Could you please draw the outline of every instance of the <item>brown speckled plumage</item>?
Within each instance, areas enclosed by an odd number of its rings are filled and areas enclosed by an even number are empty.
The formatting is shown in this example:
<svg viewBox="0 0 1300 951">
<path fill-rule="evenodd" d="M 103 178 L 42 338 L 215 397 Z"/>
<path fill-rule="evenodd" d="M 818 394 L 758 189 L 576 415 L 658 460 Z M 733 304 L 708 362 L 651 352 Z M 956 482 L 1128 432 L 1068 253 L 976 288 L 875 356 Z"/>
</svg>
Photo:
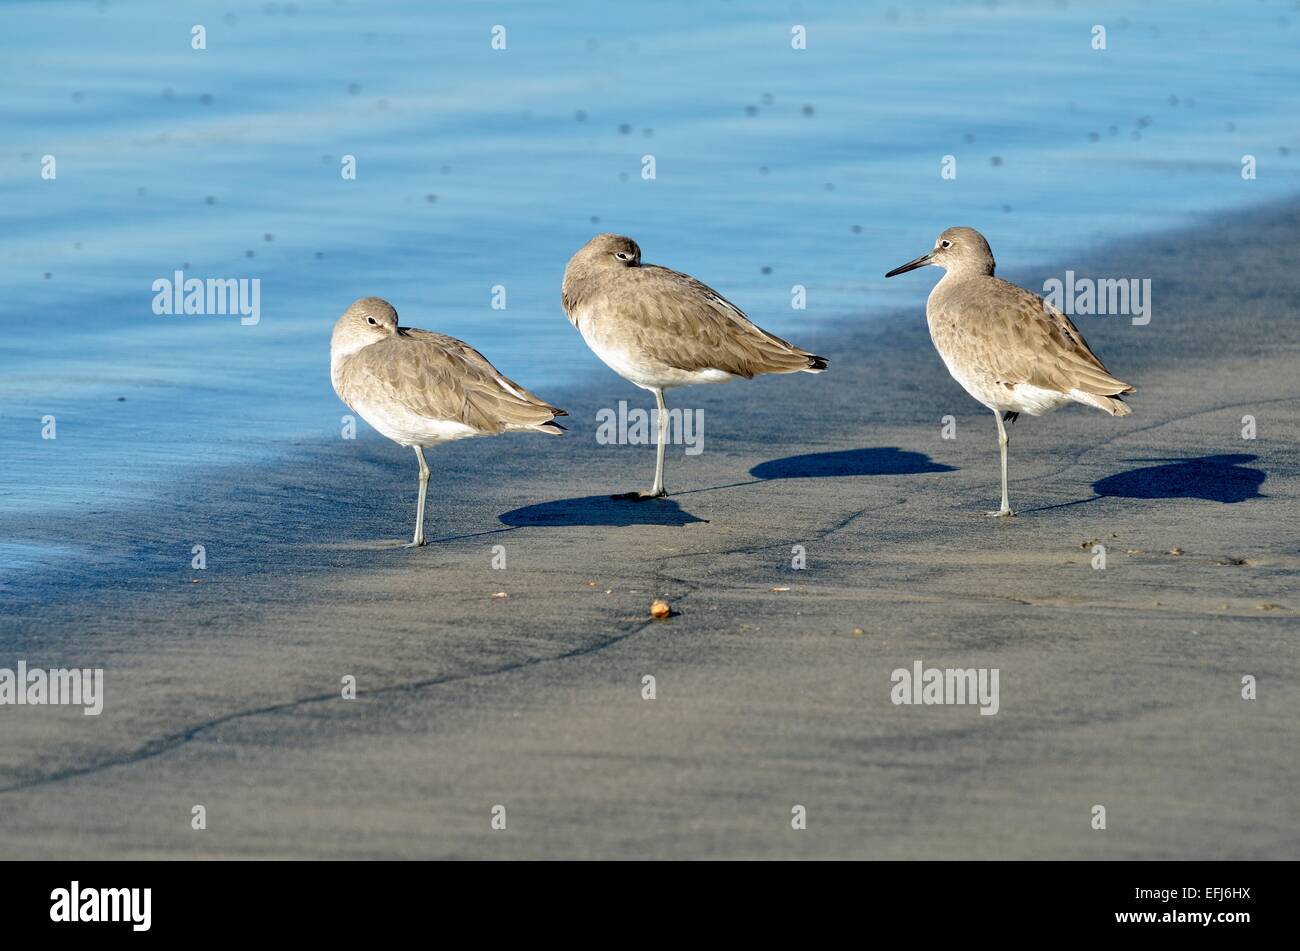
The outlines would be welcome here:
<svg viewBox="0 0 1300 951">
<path fill-rule="evenodd" d="M 640 263 L 640 249 L 632 239 L 617 235 L 599 235 L 578 252 L 566 268 L 562 289 L 562 303 L 570 321 L 587 335 L 628 350 L 649 365 L 692 373 L 711 369 L 746 379 L 765 373 L 815 372 L 826 368 L 826 360 L 760 328 L 722 294 L 689 275 L 661 266 Z M 629 256 L 619 266 L 618 252 Z"/>
<path fill-rule="evenodd" d="M 1068 394 L 1075 390 L 1097 397 L 1113 397 L 1100 407 L 1117 416 L 1129 411 L 1117 397 L 1135 390 L 1110 374 L 1066 315 L 1035 294 L 992 275 L 972 275 L 951 284 L 937 286 L 927 309 L 927 320 L 936 349 L 968 372 L 1009 389 L 1020 383 Z"/>
<path fill-rule="evenodd" d="M 373 311 L 380 323 L 372 341 L 333 363 L 332 377 L 336 391 L 343 401 L 367 419 L 378 407 L 389 406 L 429 420 L 458 423 L 481 435 L 495 435 L 510 429 L 530 428 L 553 434 L 563 431 L 551 421 L 557 416 L 567 415 L 500 373 L 482 354 L 464 341 L 432 331 L 397 327 L 395 310 L 379 299 L 365 299 L 360 310 Z M 340 319 L 340 327 L 369 331 L 374 330 L 365 322 L 366 314 Z"/>
</svg>

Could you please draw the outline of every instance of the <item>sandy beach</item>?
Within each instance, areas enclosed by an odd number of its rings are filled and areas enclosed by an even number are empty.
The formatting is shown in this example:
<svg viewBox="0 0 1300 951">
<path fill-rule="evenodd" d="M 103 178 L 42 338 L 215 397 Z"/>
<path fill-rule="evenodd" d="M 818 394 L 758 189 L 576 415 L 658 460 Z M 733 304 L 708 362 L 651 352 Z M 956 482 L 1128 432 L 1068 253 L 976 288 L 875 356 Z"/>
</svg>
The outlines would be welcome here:
<svg viewBox="0 0 1300 951">
<path fill-rule="evenodd" d="M 413 455 L 364 428 L 359 440 L 302 445 L 265 466 L 215 467 L 151 505 L 97 506 L 57 519 L 9 519 L 7 541 L 72 546 L 80 558 L 6 586 L 0 648 L 31 665 L 104 667 L 104 713 L 52 707 L 8 708 L 0 762 L 1 858 L 291 857 L 516 858 L 1295 858 L 1300 851 L 1298 512 L 1300 279 L 1289 265 L 1300 205 L 1210 219 L 1199 233 L 1168 233 L 1103 248 L 1051 270 L 998 269 L 1029 288 L 1062 271 L 1152 278 L 1153 321 L 1079 317 L 1079 326 L 1114 373 L 1139 388 L 1126 420 L 1075 407 L 1011 427 L 1011 495 L 1017 519 L 984 519 L 998 498 L 994 421 L 951 380 L 927 339 L 923 301 L 936 273 L 912 274 L 916 305 L 894 315 L 799 338 L 830 359 L 830 372 L 671 392 L 668 405 L 704 409 L 705 452 L 669 451 L 667 501 L 636 504 L 607 497 L 649 483 L 653 448 L 600 446 L 593 437 L 598 409 L 653 401 L 597 364 L 574 334 L 573 359 L 591 364 L 582 386 L 544 394 L 573 414 L 567 436 L 464 441 L 432 452 L 426 549 L 404 551 L 416 490 Z M 1000 671 L 1000 710 L 891 703 L 891 672 L 915 664 Z M 865 261 L 856 279 L 871 280 L 925 247 L 922 234 L 900 236 L 898 260 Z M 648 604 L 662 596 L 675 616 L 652 622 Z M 192 545 L 205 545 L 207 569 L 191 570 Z M 1242 700 L 1244 675 L 1258 679 L 1258 699 Z M 206 807 L 207 829 L 191 829 L 193 806 Z M 1107 829 L 1090 827 L 1096 804 L 1106 806 Z M 357 699 L 341 698 L 343 677 L 356 677 Z M 791 829 L 794 807 L 806 808 L 807 829 Z M 941 438 L 943 416 L 955 417 L 955 439 Z M 1245 415 L 1255 417 L 1256 439 L 1241 438 Z M 506 829 L 492 829 L 493 807 L 504 806 Z M 1105 570 L 1092 567 L 1097 543 L 1108 551 Z"/>
</svg>

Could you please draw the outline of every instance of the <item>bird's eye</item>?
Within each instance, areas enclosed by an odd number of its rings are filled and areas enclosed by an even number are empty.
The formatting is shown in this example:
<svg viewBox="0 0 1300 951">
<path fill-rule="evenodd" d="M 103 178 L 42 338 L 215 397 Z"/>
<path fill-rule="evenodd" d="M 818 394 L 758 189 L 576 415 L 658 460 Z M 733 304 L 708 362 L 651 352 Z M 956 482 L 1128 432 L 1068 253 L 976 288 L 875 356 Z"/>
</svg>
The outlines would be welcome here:
<svg viewBox="0 0 1300 951">
<path fill-rule="evenodd" d="M 615 257 L 620 260 L 625 261 L 630 259 L 629 255 L 625 252 L 620 251 L 615 253 Z"/>
<path fill-rule="evenodd" d="M 951 241 L 947 240 L 943 240 L 941 243 L 941 247 L 946 249 L 951 247 Z"/>
<path fill-rule="evenodd" d="M 377 325 L 377 322 L 373 316 L 367 316 L 367 320 L 370 325 Z"/>
</svg>

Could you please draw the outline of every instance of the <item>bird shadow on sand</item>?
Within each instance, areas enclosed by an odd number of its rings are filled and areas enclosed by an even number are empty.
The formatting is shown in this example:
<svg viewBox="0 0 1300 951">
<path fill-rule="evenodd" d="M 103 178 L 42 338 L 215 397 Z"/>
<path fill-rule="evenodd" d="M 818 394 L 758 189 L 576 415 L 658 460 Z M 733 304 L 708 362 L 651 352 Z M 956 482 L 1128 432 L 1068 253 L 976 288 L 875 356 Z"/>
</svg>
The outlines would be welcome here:
<svg viewBox="0 0 1300 951">
<path fill-rule="evenodd" d="M 558 500 L 517 508 L 499 516 L 501 522 L 512 527 L 604 526 L 619 527 L 642 525 L 669 526 L 676 527 L 707 521 L 681 509 L 678 503 L 669 497 L 637 501 L 611 498 L 608 494 Z"/>
<path fill-rule="evenodd" d="M 1046 511 L 1094 502 L 1104 498 L 1125 498 L 1150 500 L 1197 499 L 1225 504 L 1233 504 L 1257 498 L 1266 498 L 1259 490 L 1267 477 L 1264 471 L 1245 465 L 1258 457 L 1250 454 L 1222 454 L 1186 459 L 1129 459 L 1124 462 L 1146 462 L 1159 464 L 1130 469 L 1093 482 L 1094 496 L 1063 503 L 1023 510 L 1023 514 Z"/>
<path fill-rule="evenodd" d="M 859 449 L 812 453 L 781 458 L 761 463 L 750 470 L 750 475 L 760 480 L 918 474 L 956 471 L 955 467 L 934 462 L 926 454 L 892 447 L 869 447 Z"/>
<path fill-rule="evenodd" d="M 1265 497 L 1258 491 L 1267 477 L 1265 471 L 1245 465 L 1258 457 L 1248 454 L 1222 454 L 1187 459 L 1132 459 L 1125 462 L 1149 462 L 1161 464 L 1132 469 L 1106 477 L 1092 484 L 1097 496 L 1142 499 L 1194 498 L 1229 504 Z"/>
</svg>

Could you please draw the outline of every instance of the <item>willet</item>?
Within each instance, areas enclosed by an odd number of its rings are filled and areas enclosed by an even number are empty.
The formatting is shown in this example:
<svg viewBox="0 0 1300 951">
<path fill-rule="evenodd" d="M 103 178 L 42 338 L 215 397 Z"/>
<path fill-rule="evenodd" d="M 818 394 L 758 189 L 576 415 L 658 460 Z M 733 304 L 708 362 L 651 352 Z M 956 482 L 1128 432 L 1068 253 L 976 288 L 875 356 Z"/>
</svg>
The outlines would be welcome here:
<svg viewBox="0 0 1300 951">
<path fill-rule="evenodd" d="M 1014 421 L 1022 411 L 1036 417 L 1072 401 L 1096 407 L 1114 416 L 1128 416 L 1130 409 L 1120 397 L 1136 390 L 1110 375 L 1069 318 L 1035 294 L 994 276 L 995 262 L 988 244 L 980 233 L 969 227 L 953 227 L 942 232 L 929 252 L 885 274 L 887 278 L 930 264 L 947 270 L 930 294 L 927 303 L 927 320 L 933 342 L 952 376 L 974 398 L 994 412 L 998 427 L 1002 475 L 1001 509 L 988 515 L 1013 516 L 1008 499 L 1008 438 L 1003 421 Z"/>
<path fill-rule="evenodd" d="M 401 445 L 413 447 L 419 463 L 419 494 L 413 547 L 426 544 L 423 528 L 426 491 L 430 472 L 422 450 L 449 440 L 527 430 L 557 435 L 564 431 L 553 419 L 567 413 L 548 404 L 498 372 L 477 350 L 456 338 L 424 330 L 399 326 L 396 310 L 385 300 L 371 296 L 354 302 L 336 323 L 331 340 L 331 378 L 338 397 L 382 434 Z"/>
<path fill-rule="evenodd" d="M 562 301 L 566 313 L 596 356 L 629 382 L 655 393 L 658 409 L 656 474 L 651 491 L 627 493 L 616 498 L 646 499 L 665 496 L 663 472 L 668 420 L 664 391 L 672 387 L 701 383 L 720 383 L 765 373 L 822 372 L 827 361 L 755 326 L 745 314 L 718 292 L 687 275 L 661 266 L 642 263 L 640 248 L 631 238 L 605 233 L 591 239 L 569 261 L 563 278 Z"/>
</svg>

